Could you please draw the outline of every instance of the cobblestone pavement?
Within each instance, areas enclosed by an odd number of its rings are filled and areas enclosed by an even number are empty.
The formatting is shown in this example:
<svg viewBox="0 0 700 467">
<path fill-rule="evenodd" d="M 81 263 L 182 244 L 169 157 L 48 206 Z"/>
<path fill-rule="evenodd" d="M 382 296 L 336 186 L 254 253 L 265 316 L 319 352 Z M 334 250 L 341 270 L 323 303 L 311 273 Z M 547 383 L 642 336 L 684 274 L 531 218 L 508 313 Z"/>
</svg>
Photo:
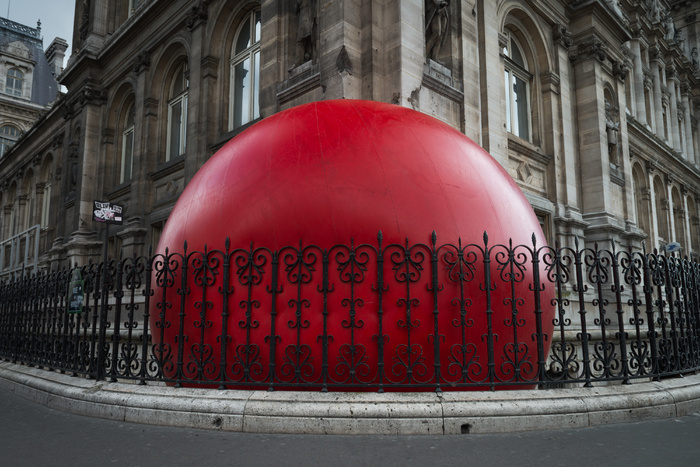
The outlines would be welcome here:
<svg viewBox="0 0 700 467">
<path fill-rule="evenodd" d="M 700 456 L 700 413 L 680 418 L 580 429 L 485 435 L 425 436 L 356 436 L 252 434 L 142 425 L 84 417 L 62 412 L 33 403 L 5 390 L 0 390 L 0 463 L 4 466 L 49 465 L 191 465 L 332 466 L 448 466 L 579 465 L 696 465 Z"/>
</svg>

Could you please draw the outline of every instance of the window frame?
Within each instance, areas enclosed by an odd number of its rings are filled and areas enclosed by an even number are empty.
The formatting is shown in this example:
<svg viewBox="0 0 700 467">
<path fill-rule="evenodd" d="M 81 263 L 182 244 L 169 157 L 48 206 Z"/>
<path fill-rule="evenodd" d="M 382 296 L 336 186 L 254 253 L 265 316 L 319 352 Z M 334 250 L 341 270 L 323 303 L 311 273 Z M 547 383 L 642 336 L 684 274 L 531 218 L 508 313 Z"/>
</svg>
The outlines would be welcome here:
<svg viewBox="0 0 700 467">
<path fill-rule="evenodd" d="M 187 62 L 183 62 L 177 68 L 170 83 L 170 87 L 169 98 L 167 104 L 168 115 L 167 116 L 167 134 L 165 158 L 165 162 L 175 159 L 185 154 L 186 150 L 187 132 L 187 108 L 189 83 Z M 177 143 L 178 147 L 177 154 L 172 154 L 173 150 L 172 144 L 173 131 L 178 126 L 179 135 Z M 173 110 L 179 105 L 180 107 L 180 122 L 176 125 L 173 124 Z M 182 91 L 175 95 L 174 94 L 175 87 L 178 79 L 182 79 Z"/>
<path fill-rule="evenodd" d="M 24 74 L 18 67 L 12 67 L 7 70 L 5 85 L 5 94 L 16 97 L 22 97 L 23 95 Z M 18 83 L 10 87 L 10 80 Z M 20 75 L 18 76 L 10 73 L 14 71 Z M 11 88 L 13 91 L 9 92 Z"/>
<path fill-rule="evenodd" d="M 534 75 L 530 72 L 528 62 L 523 45 L 510 31 L 506 30 L 504 34 L 506 38 L 506 44 L 501 50 L 504 62 L 504 76 L 505 86 L 504 90 L 505 94 L 506 106 L 505 112 L 506 116 L 506 130 L 513 135 L 529 142 L 533 144 L 533 116 L 532 97 L 533 81 Z M 519 117 L 518 107 L 520 104 L 517 100 L 518 95 L 511 83 L 514 83 L 514 79 L 518 79 L 524 83 L 525 87 L 524 94 L 526 99 L 525 106 L 525 114 L 527 126 L 527 134 L 523 135 L 519 128 L 513 128 L 514 122 L 519 122 L 518 115 Z M 518 64 L 512 57 L 512 49 L 513 43 L 518 49 L 518 51 L 523 61 L 523 65 Z"/>
<path fill-rule="evenodd" d="M 4 125 L 0 126 L 0 158 L 4 156 L 6 152 L 10 150 L 14 145 L 19 138 L 20 130 L 13 125 L 9 124 Z M 6 128 L 9 128 L 15 131 L 16 134 L 11 134 L 7 135 L 2 131 Z M 13 135 L 16 139 L 12 139 Z M 13 144 L 7 144 L 11 142 Z"/>
<path fill-rule="evenodd" d="M 133 102 L 128 108 L 124 122 L 124 129 L 122 132 L 121 151 L 120 166 L 120 173 L 119 184 L 124 183 L 132 179 L 133 173 L 134 140 L 134 132 L 135 108 Z M 126 170 L 128 164 L 128 171 Z"/>
<path fill-rule="evenodd" d="M 262 23 L 260 7 L 249 11 L 239 25 L 231 45 L 229 99 L 228 131 L 244 126 L 260 117 L 260 81 L 261 27 Z M 243 96 L 243 102 L 236 98 L 237 90 L 237 76 L 236 67 L 246 62 L 246 59 L 249 63 L 249 75 L 242 78 L 247 80 L 242 86 L 248 85 L 251 90 L 248 96 Z M 246 28 L 250 38 L 248 46 L 238 53 L 236 49 L 239 39 Z M 237 117 L 236 112 L 240 109 L 240 121 L 236 121 Z M 248 107 L 246 113 L 243 112 L 244 106 Z"/>
</svg>

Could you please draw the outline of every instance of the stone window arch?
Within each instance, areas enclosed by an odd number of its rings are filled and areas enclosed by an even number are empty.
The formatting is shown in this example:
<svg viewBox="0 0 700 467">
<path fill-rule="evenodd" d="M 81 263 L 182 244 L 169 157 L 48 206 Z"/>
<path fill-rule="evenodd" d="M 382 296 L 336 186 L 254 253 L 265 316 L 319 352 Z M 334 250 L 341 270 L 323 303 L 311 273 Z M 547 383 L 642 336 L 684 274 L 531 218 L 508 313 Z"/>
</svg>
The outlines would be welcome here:
<svg viewBox="0 0 700 467">
<path fill-rule="evenodd" d="M 261 29 L 261 10 L 257 8 L 248 13 L 241 22 L 235 35 L 231 50 L 230 65 L 229 130 L 235 129 L 260 117 L 259 91 L 260 87 L 260 51 Z"/>
</svg>

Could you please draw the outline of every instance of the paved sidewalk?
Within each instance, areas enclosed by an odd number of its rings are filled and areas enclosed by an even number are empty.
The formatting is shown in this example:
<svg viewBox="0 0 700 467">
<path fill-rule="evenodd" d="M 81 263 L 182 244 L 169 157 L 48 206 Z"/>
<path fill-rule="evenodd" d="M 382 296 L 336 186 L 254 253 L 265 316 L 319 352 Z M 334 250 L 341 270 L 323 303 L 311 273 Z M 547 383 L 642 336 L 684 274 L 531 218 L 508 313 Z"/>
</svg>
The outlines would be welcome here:
<svg viewBox="0 0 700 467">
<path fill-rule="evenodd" d="M 12 391 L 38 403 L 71 413 L 128 422 L 252 433 L 270 433 L 384 435 L 482 434 L 551 429 L 579 428 L 617 423 L 680 417 L 700 411 L 700 375 L 693 375 L 656 382 L 589 388 L 507 391 L 485 391 L 433 393 L 324 393 L 318 392 L 219 390 L 183 388 L 176 389 L 157 385 L 140 385 L 89 380 L 0 361 L 0 389 Z"/>
<path fill-rule="evenodd" d="M 316 466 L 426 466 L 529 466 L 654 465 L 696 465 L 700 456 L 700 414 L 694 414 L 679 418 L 569 430 L 540 431 L 508 434 L 435 436 L 331 436 L 321 435 L 255 434 L 144 425 L 79 416 L 55 410 L 27 400 L 0 388 L 0 461 L 5 467 L 34 465 L 68 466 L 117 465 L 144 466 L 167 465 Z"/>
</svg>

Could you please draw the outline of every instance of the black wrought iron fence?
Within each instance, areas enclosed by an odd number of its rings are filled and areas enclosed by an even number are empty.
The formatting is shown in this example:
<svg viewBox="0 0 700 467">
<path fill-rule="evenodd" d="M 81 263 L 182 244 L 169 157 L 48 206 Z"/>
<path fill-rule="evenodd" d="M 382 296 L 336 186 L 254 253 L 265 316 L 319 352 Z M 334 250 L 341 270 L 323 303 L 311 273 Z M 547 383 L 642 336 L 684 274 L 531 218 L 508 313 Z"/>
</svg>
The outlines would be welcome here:
<svg viewBox="0 0 700 467">
<path fill-rule="evenodd" d="M 224 250 L 181 251 L 146 257 L 133 257 L 23 277 L 0 285 L 0 359 L 97 378 L 230 388 L 351 390 L 431 390 L 554 387 L 660 378 L 700 370 L 699 312 L 700 268 L 697 262 L 677 256 L 601 247 L 539 247 L 534 240 L 531 245 L 490 245 L 485 234 L 482 244 L 438 244 L 434 233 L 430 244 L 384 244 L 380 233 L 375 244 L 337 245 L 327 249 L 300 244 L 273 251 L 263 247 L 231 248 L 227 240 Z M 77 280 L 82 280 L 79 297 L 75 296 Z"/>
</svg>

